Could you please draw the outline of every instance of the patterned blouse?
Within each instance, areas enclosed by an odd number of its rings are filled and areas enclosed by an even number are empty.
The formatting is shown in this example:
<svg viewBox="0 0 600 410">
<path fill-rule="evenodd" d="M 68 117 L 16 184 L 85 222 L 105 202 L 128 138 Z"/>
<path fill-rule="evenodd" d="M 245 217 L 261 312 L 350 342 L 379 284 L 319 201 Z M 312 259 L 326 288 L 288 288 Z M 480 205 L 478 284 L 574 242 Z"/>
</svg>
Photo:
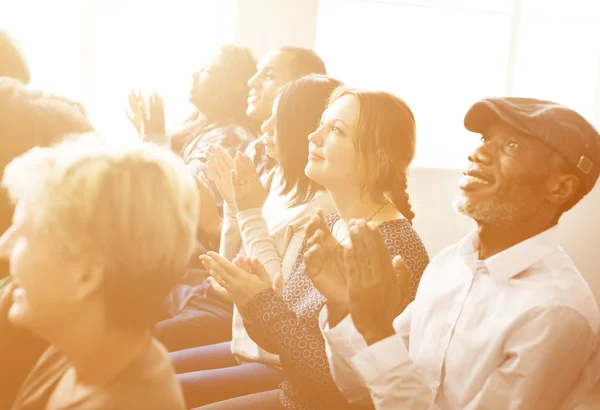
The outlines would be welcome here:
<svg viewBox="0 0 600 410">
<path fill-rule="evenodd" d="M 271 290 L 263 291 L 250 301 L 243 313 L 246 320 L 245 326 L 252 339 L 267 351 L 280 355 L 281 363 L 286 377 L 280 386 L 282 393 L 281 397 L 283 409 L 316 410 L 356 408 L 349 404 L 339 391 L 332 378 L 325 350 L 325 346 L 318 322 L 318 316 L 326 300 L 318 291 L 304 272 L 303 255 L 306 250 L 306 237 L 290 276 L 284 287 L 283 297 L 279 297 Z M 428 255 L 420 238 L 406 219 L 399 219 L 382 223 L 378 227 L 392 256 L 401 255 L 407 265 L 414 273 L 410 289 L 411 301 L 415 296 L 417 287 L 422 274 L 429 261 Z M 326 219 L 330 231 L 335 222 L 340 218 L 337 214 L 331 214 Z"/>
</svg>

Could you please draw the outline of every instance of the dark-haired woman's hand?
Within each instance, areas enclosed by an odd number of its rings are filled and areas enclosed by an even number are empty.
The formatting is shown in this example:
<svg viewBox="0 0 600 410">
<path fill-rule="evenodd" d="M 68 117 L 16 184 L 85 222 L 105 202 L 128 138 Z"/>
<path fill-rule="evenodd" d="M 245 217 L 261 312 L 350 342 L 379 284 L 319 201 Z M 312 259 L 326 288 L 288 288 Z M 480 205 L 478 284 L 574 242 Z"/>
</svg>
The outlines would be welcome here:
<svg viewBox="0 0 600 410">
<path fill-rule="evenodd" d="M 234 161 L 225 150 L 221 146 L 211 145 L 206 152 L 207 164 L 210 174 L 223 200 L 229 204 L 233 204 L 233 189 L 231 179 L 231 173 L 234 168 Z"/>
<path fill-rule="evenodd" d="M 236 257 L 233 262 L 228 261 L 217 253 L 213 252 L 208 252 L 207 254 L 200 257 L 203 264 L 209 272 L 210 276 L 209 280 L 213 288 L 223 297 L 231 301 L 242 311 L 251 300 L 260 293 L 268 289 L 274 289 L 274 284 L 264 266 L 258 259 L 241 256 Z"/>
<path fill-rule="evenodd" d="M 128 118 L 133 125 L 140 136 L 144 139 L 150 138 L 153 136 L 165 136 L 166 132 L 164 109 L 164 104 L 162 98 L 156 93 L 151 94 L 146 102 L 140 91 L 131 90 L 128 97 L 129 104 L 126 113 Z"/>
<path fill-rule="evenodd" d="M 306 228 L 307 250 L 304 254 L 304 262 L 305 272 L 319 292 L 327 299 L 329 326 L 333 327 L 348 314 L 347 286 L 344 273 L 343 247 L 332 235 L 327 225 L 322 211 L 318 210 L 316 215 L 312 217 Z"/>
<path fill-rule="evenodd" d="M 393 321 L 401 313 L 408 303 L 409 295 L 409 285 L 412 274 L 398 255 L 392 262 L 387 246 L 376 227 L 367 225 L 364 221 L 352 222 L 350 228 L 351 247 L 345 250 L 345 261 L 348 289 L 349 307 L 353 322 L 356 328 L 363 336 L 366 342 L 370 345 L 394 334 Z"/>
<path fill-rule="evenodd" d="M 196 183 L 200 196 L 200 212 L 198 225 L 199 229 L 206 233 L 215 235 L 219 233 L 221 229 L 222 218 L 219 213 L 214 194 L 204 174 L 200 173 L 198 177 L 196 177 Z"/>
<path fill-rule="evenodd" d="M 238 153 L 234 161 L 234 169 L 231 173 L 231 182 L 233 189 L 233 196 L 236 207 L 240 211 L 257 208 L 262 208 L 270 191 L 270 188 L 274 174 L 273 170 L 269 175 L 264 185 L 261 181 L 254 165 L 249 157 L 244 154 Z"/>
</svg>

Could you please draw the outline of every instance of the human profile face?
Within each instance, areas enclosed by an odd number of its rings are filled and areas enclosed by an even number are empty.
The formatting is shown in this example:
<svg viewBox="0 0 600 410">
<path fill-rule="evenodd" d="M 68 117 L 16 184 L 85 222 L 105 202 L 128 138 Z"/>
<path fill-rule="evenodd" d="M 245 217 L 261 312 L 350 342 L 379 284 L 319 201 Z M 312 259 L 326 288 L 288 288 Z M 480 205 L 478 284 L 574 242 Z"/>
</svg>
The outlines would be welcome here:
<svg viewBox="0 0 600 410">
<path fill-rule="evenodd" d="M 360 112 L 360 102 L 354 95 L 344 95 L 333 102 L 324 112 L 318 129 L 309 135 L 309 157 L 305 172 L 308 177 L 328 189 L 334 188 L 340 184 L 353 184 L 358 185 L 357 162 L 357 152 L 355 144 L 355 140 Z"/>
<path fill-rule="evenodd" d="M 189 93 L 189 101 L 200 109 L 204 109 L 206 104 L 214 100 L 214 95 L 219 92 L 219 87 L 224 83 L 222 78 L 224 71 L 224 60 L 221 50 L 200 68 L 192 74 L 192 82 Z"/>
<path fill-rule="evenodd" d="M 273 104 L 278 92 L 281 87 L 294 79 L 292 63 L 294 57 L 288 52 L 276 50 L 267 54 L 261 59 L 257 65 L 257 73 L 247 82 L 250 88 L 248 100 L 248 107 L 246 112 L 249 117 L 262 121 L 267 120 L 272 112 Z"/>
<path fill-rule="evenodd" d="M 540 141 L 519 132 L 506 125 L 493 123 L 482 135 L 481 144 L 469 157 L 469 165 L 464 171 L 459 185 L 460 191 L 455 203 L 457 210 L 467 216 L 481 223 L 514 223 L 532 216 L 544 205 L 548 194 L 547 179 L 550 171 L 548 163 L 552 155 L 550 149 Z"/>
<path fill-rule="evenodd" d="M 261 128 L 262 134 L 261 138 L 263 143 L 265 147 L 265 151 L 268 156 L 278 161 L 280 157 L 279 149 L 277 143 L 277 126 L 276 128 L 277 120 L 277 113 L 279 101 L 279 97 L 277 97 L 273 104 L 272 112 L 270 116 L 263 124 Z"/>
<path fill-rule="evenodd" d="M 40 234 L 39 226 L 22 205 L 17 205 L 12 226 L 0 237 L 0 256 L 9 260 L 10 271 L 14 288 L 12 295 L 13 302 L 9 312 L 9 319 L 13 324 L 24 327 L 44 337 L 51 335 L 70 325 L 81 307 L 80 292 L 81 265 L 69 258 L 55 246 L 49 242 L 47 236 Z"/>
</svg>

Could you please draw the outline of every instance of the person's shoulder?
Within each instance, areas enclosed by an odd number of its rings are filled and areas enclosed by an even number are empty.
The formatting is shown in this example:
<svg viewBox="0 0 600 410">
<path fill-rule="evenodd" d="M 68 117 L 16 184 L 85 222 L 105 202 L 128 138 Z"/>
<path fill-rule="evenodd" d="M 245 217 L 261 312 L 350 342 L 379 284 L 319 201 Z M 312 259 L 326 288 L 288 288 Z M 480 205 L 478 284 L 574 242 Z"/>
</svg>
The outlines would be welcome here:
<svg viewBox="0 0 600 410">
<path fill-rule="evenodd" d="M 425 246 L 417 232 L 408 220 L 404 218 L 398 218 L 400 219 L 389 220 L 378 225 L 378 228 L 382 236 L 388 245 L 389 246 L 395 246 L 401 248 L 406 247 L 416 251 L 421 251 L 427 253 L 425 247 Z"/>
<path fill-rule="evenodd" d="M 429 263 L 429 256 L 425 246 L 420 237 L 409 221 L 403 217 L 398 219 L 391 220 L 378 224 L 379 231 L 388 249 L 391 256 L 401 256 L 409 269 L 419 278 Z"/>
<path fill-rule="evenodd" d="M 127 368 L 111 385 L 110 389 L 105 390 L 105 401 L 110 404 L 111 408 L 128 408 L 178 410 L 182 410 L 186 408 L 181 388 L 174 371 L 167 351 L 157 340 L 153 339 L 144 354 L 134 363 Z"/>
<path fill-rule="evenodd" d="M 42 353 L 37 362 L 26 378 L 23 382 L 17 395 L 14 399 L 15 404 L 15 408 L 26 405 L 39 401 L 41 397 L 46 397 L 52 392 L 58 382 L 69 368 L 69 363 L 67 357 L 54 347 L 50 346 Z M 10 382 L 8 386 L 2 385 L 10 391 Z M 12 373 L 14 377 L 18 377 L 18 371 L 17 374 Z M 11 367 L 9 362 L 8 370 L 10 371 Z"/>
<path fill-rule="evenodd" d="M 518 276 L 516 280 L 524 289 L 530 293 L 531 300 L 535 301 L 536 309 L 569 310 L 575 311 L 583 316 L 596 331 L 600 331 L 600 312 L 594 295 L 589 285 L 566 252 L 562 248 L 558 248 L 543 257 Z"/>
</svg>

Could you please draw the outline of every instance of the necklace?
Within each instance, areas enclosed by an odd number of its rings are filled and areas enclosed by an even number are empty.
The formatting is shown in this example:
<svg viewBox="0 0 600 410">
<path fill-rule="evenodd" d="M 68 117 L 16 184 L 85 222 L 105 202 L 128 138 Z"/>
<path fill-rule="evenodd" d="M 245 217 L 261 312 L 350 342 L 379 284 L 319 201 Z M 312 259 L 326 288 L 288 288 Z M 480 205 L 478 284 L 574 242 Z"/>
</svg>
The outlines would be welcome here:
<svg viewBox="0 0 600 410">
<path fill-rule="evenodd" d="M 374 217 L 378 215 L 385 206 L 386 204 L 384 203 L 371 217 L 366 220 L 366 222 L 370 222 Z M 337 239 L 338 234 L 341 223 L 341 218 L 337 221 L 338 223 L 336 229 L 333 235 Z M 349 230 L 347 235 L 337 242 L 341 244 L 349 237 L 350 233 Z"/>
</svg>

